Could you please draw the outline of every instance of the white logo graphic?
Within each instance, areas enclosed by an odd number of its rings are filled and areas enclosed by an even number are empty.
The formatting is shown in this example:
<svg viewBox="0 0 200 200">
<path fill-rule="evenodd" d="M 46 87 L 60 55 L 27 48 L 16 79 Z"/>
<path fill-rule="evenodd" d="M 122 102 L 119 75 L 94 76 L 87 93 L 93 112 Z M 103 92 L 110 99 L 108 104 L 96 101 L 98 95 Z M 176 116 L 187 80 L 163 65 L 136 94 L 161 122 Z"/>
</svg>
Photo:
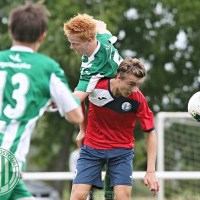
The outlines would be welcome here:
<svg viewBox="0 0 200 200">
<path fill-rule="evenodd" d="M 0 149 L 0 196 L 5 194 L 9 192 L 15 187 L 18 182 L 20 177 L 20 173 L 19 164 L 13 153 L 5 149 L 1 148 Z"/>
<path fill-rule="evenodd" d="M 134 177 L 130 176 L 131 179 Z"/>
<path fill-rule="evenodd" d="M 132 107 L 132 105 L 128 102 L 124 102 L 122 105 L 122 109 L 125 111 L 129 111 Z"/>
<path fill-rule="evenodd" d="M 76 168 L 73 179 L 75 179 L 77 175 L 78 171 Z"/>
<path fill-rule="evenodd" d="M 19 53 L 14 56 L 12 55 L 9 55 L 10 59 L 11 59 L 16 62 L 21 62 L 21 59 L 19 58 L 20 54 Z"/>
<path fill-rule="evenodd" d="M 106 46 L 106 50 L 110 49 L 111 47 L 111 45 L 109 45 L 103 44 Z"/>
</svg>

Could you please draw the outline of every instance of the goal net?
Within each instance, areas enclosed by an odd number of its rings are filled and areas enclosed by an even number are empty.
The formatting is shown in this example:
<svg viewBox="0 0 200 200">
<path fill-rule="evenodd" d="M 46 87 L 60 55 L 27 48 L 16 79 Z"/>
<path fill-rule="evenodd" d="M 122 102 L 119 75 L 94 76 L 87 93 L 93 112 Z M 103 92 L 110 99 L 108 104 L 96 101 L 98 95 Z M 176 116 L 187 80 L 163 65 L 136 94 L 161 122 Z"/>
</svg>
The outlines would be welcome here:
<svg viewBox="0 0 200 200">
<path fill-rule="evenodd" d="M 168 171 L 177 171 L 179 174 L 181 171 L 183 176 L 185 172 L 191 172 L 196 173 L 200 171 L 200 123 L 194 121 L 188 113 L 184 112 L 161 112 L 157 114 L 156 127 L 157 127 L 158 145 L 158 149 L 157 170 L 165 172 Z M 161 200 L 167 199 L 171 200 L 178 199 L 182 200 L 187 199 L 200 199 L 200 180 L 198 179 L 190 178 L 183 180 L 180 173 L 180 177 L 175 179 L 172 177 L 169 179 L 160 179 L 161 189 L 158 195 L 158 199 Z"/>
</svg>

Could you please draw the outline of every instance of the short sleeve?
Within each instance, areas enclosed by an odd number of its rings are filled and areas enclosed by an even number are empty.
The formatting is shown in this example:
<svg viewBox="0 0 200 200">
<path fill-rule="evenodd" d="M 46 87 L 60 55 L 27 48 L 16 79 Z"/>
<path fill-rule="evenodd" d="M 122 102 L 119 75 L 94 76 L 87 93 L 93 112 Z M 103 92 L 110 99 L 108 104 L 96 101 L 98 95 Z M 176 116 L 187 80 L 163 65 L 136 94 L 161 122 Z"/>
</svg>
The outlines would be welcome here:
<svg viewBox="0 0 200 200">
<path fill-rule="evenodd" d="M 136 115 L 138 118 L 141 125 L 143 131 L 145 132 L 149 132 L 155 129 L 154 124 L 154 118 L 153 113 L 149 108 L 146 100 L 144 96 L 142 96 L 142 102 L 139 107 Z"/>
<path fill-rule="evenodd" d="M 75 97 L 73 96 L 72 92 L 69 87 L 65 77 L 64 75 L 64 71 L 59 67 L 57 67 L 51 75 L 50 80 L 50 92 L 52 99 L 56 104 L 58 107 L 59 112 L 61 116 L 64 116 L 64 114 L 69 112 L 77 108 L 80 104 L 79 100 Z"/>
</svg>

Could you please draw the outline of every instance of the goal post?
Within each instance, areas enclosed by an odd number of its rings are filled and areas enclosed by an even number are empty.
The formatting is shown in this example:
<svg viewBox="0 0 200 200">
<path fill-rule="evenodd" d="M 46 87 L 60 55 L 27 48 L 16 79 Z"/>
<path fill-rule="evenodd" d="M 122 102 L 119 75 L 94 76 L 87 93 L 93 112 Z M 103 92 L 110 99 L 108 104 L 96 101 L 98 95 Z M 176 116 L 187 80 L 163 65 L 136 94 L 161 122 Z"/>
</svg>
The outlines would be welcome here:
<svg viewBox="0 0 200 200">
<path fill-rule="evenodd" d="M 186 179 L 197 179 L 197 181 L 190 187 L 192 187 L 191 191 L 197 192 L 199 190 L 194 188 L 195 187 L 199 187 L 200 182 L 198 175 L 200 172 L 200 159 L 200 154 L 199 150 L 200 144 L 200 123 L 194 121 L 188 112 L 159 112 L 156 116 L 156 129 L 158 141 L 157 162 L 157 172 L 165 174 L 170 173 L 169 171 L 175 171 L 174 176 L 170 178 L 164 177 L 159 177 L 160 186 L 160 190 L 158 193 L 158 200 L 163 200 L 166 198 L 165 189 L 165 179 L 169 179 L 173 181 L 173 182 L 167 184 L 171 187 L 182 187 L 183 183 L 176 181 L 182 178 L 177 176 L 178 174 Z M 175 193 L 183 192 L 187 189 L 188 194 L 190 193 L 190 188 L 183 188 L 176 192 L 172 191 Z"/>
</svg>

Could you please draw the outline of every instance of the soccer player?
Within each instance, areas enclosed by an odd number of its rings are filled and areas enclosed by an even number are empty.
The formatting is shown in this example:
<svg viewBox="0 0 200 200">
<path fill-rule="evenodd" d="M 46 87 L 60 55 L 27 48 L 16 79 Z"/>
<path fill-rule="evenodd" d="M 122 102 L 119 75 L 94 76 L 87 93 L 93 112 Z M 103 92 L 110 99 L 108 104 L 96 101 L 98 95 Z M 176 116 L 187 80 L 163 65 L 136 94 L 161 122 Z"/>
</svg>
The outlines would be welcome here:
<svg viewBox="0 0 200 200">
<path fill-rule="evenodd" d="M 117 50 L 113 45 L 116 42 L 117 38 L 110 33 L 106 28 L 106 24 L 102 21 L 94 20 L 93 17 L 86 14 L 79 14 L 74 17 L 64 24 L 64 29 L 65 33 L 68 38 L 69 42 L 71 43 L 70 48 L 74 50 L 77 54 L 82 55 L 82 62 L 80 70 L 80 77 L 78 85 L 75 90 L 74 95 L 82 102 L 89 94 L 95 87 L 97 83 L 101 78 L 105 77 L 109 77 L 111 78 L 115 76 L 119 64 L 124 60 L 119 54 Z M 81 124 L 81 130 L 82 134 L 79 134 L 77 138 L 77 143 L 78 147 L 82 147 L 82 141 L 85 135 L 86 124 Z M 84 106 L 81 107 L 84 109 Z"/>
<path fill-rule="evenodd" d="M 65 33 L 68 38 L 69 42 L 71 43 L 70 48 L 76 51 L 77 54 L 82 55 L 82 62 L 80 70 L 80 79 L 77 87 L 74 93 L 75 96 L 79 97 L 82 102 L 94 88 L 96 84 L 101 78 L 106 77 L 114 77 L 117 70 L 118 66 L 123 59 L 113 45 L 116 42 L 117 38 L 110 33 L 106 28 L 106 24 L 100 21 L 94 20 L 93 17 L 86 14 L 79 14 L 71 19 L 66 23 L 64 25 L 64 29 Z"/>
<path fill-rule="evenodd" d="M 18 159 L 21 170 L 23 170 L 26 155 L 29 149 L 31 134 L 39 117 L 41 117 L 52 101 L 56 103 L 61 116 L 65 116 L 68 122 L 80 124 L 83 120 L 83 115 L 81 109 L 79 100 L 73 96 L 69 88 L 63 71 L 57 62 L 50 58 L 37 52 L 46 35 L 47 25 L 47 14 L 48 12 L 42 2 L 35 3 L 27 2 L 27 3 L 12 10 L 9 17 L 9 32 L 12 38 L 13 45 L 10 49 L 0 52 L 0 147 L 11 151 L 15 156 Z M 35 199 L 27 190 L 24 186 L 23 182 L 20 179 L 15 188 L 9 193 L 0 196 L 0 199 L 8 200 L 28 200 Z"/>
<path fill-rule="evenodd" d="M 116 200 L 130 200 L 130 196 L 132 187 L 132 160 L 134 156 L 134 137 L 133 132 L 137 118 L 139 119 L 142 129 L 146 134 L 147 138 L 147 170 L 144 179 L 145 185 L 153 191 L 153 196 L 155 196 L 159 190 L 159 183 L 155 173 L 155 168 L 157 145 L 157 141 L 156 134 L 153 122 L 153 113 L 149 108 L 146 99 L 138 88 L 146 75 L 146 71 L 143 64 L 138 59 L 134 59 L 127 57 L 120 65 L 118 69 L 115 78 L 109 79 L 101 79 L 97 84 L 94 90 L 89 95 L 90 105 L 88 115 L 88 122 L 85 139 L 80 152 L 80 158 L 78 159 L 76 171 L 71 194 L 71 200 L 83 200 L 93 185 L 98 188 L 102 188 L 101 171 L 104 165 L 107 164 L 111 183 L 111 187 L 114 187 L 115 197 Z"/>
</svg>

